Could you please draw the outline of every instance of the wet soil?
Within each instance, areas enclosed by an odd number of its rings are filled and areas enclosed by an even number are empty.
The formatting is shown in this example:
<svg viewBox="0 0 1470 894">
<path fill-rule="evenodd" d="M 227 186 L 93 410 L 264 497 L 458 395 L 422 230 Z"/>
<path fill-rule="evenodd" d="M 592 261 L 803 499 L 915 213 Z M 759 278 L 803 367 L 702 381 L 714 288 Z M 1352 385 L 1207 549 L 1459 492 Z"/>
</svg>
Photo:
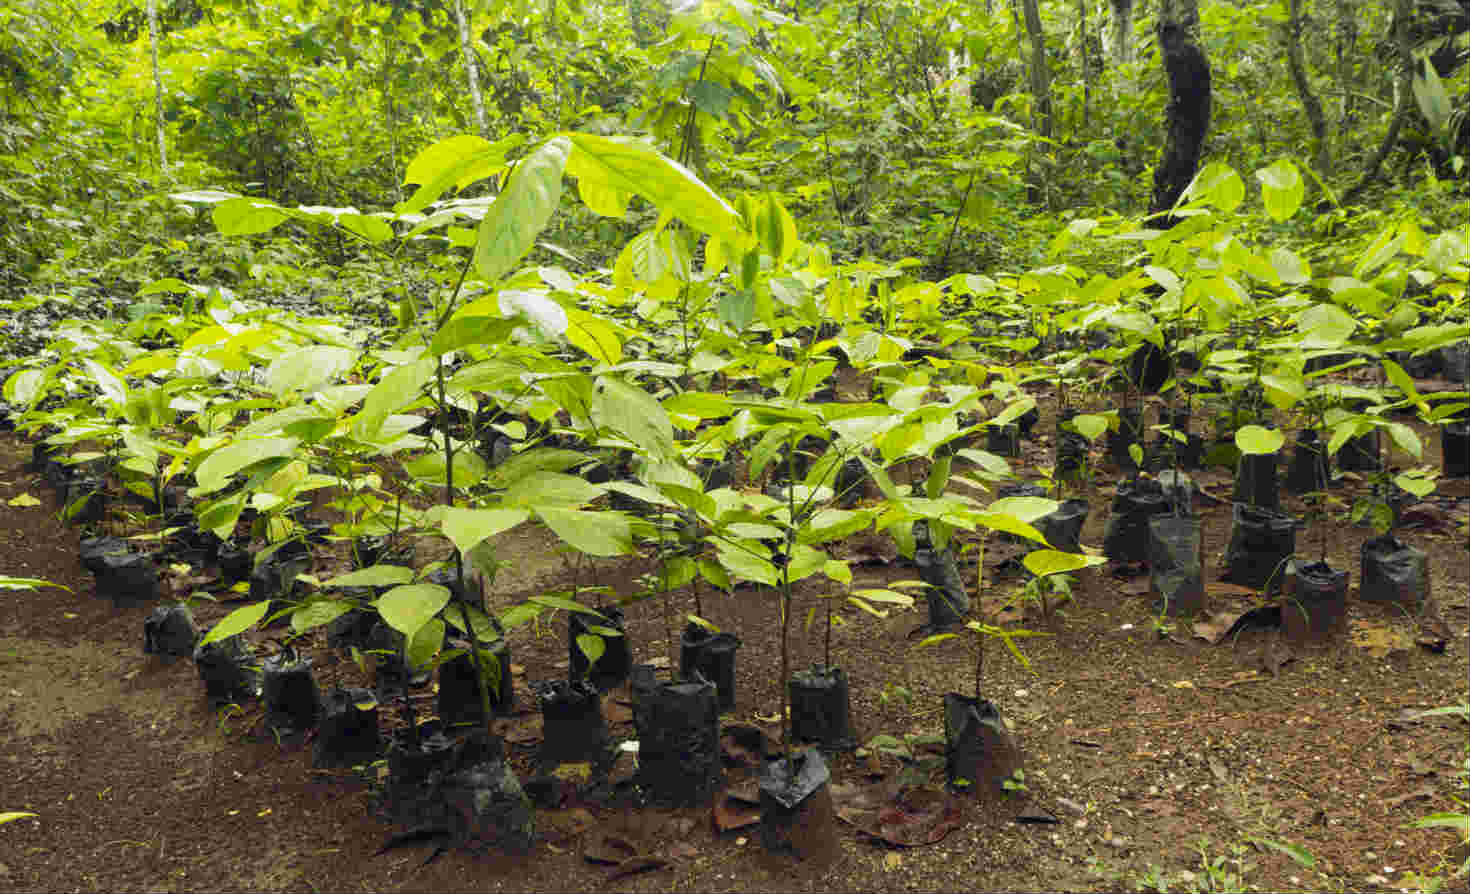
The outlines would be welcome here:
<svg viewBox="0 0 1470 894">
<path fill-rule="evenodd" d="M 819 865 L 765 854 L 754 827 L 719 833 L 707 809 L 632 811 L 573 800 L 537 814 L 538 841 L 530 855 L 451 852 L 425 865 L 432 843 L 375 852 L 394 829 L 372 814 L 378 771 L 313 771 L 309 744 L 278 743 L 264 729 L 259 709 L 211 711 L 192 662 L 142 655 L 144 607 L 116 611 L 77 563 L 77 532 L 58 521 L 51 493 L 26 467 L 28 444 L 0 436 L 0 574 L 47 578 L 71 589 L 0 590 L 0 808 L 38 814 L 0 827 L 0 885 L 12 891 L 524 891 L 1137 890 L 1152 870 L 1186 889 L 1201 881 L 1200 854 L 1245 860 L 1244 884 L 1260 890 L 1393 890 L 1404 871 L 1431 869 L 1457 842 L 1447 830 L 1405 828 L 1423 814 L 1454 809 L 1468 728 L 1456 718 L 1409 719 L 1409 714 L 1467 698 L 1468 482 L 1441 482 L 1438 522 L 1399 535 L 1429 552 L 1437 605 L 1423 617 L 1351 599 L 1347 634 L 1324 646 L 1292 646 L 1278 629 L 1249 629 L 1211 645 L 1183 619 L 1159 626 L 1142 578 L 1117 577 L 1107 566 L 1081 573 L 1071 599 L 1042 616 L 1034 607 L 994 617 L 1049 634 L 1022 641 L 1030 670 L 992 644 L 980 691 L 1001 707 L 1025 755 L 1025 788 L 993 804 L 961 799 L 963 824 L 933 845 L 898 850 L 841 825 L 837 853 Z M 859 739 L 940 733 L 942 694 L 974 691 L 973 655 L 962 640 L 917 650 L 911 634 L 924 620 L 922 606 L 879 619 L 844 606 L 833 639 L 834 660 L 848 671 Z M 739 588 L 732 596 L 703 594 L 705 616 L 741 636 L 736 706 L 725 720 L 754 723 L 778 736 L 778 603 L 769 589 Z M 496 542 L 505 566 L 491 592 L 495 609 L 549 590 L 600 583 L 629 596 L 647 559 L 569 568 L 548 531 L 525 525 Z M 519 705 L 532 705 L 525 683 L 566 674 L 565 619 L 512 636 Z M 670 656 L 665 605 L 650 601 L 629 606 L 627 628 L 638 661 Z M 821 658 L 821 624 L 804 629 L 807 612 L 828 589 L 814 584 L 800 587 L 793 612 L 794 669 Z M 834 780 L 851 785 L 900 779 L 898 758 L 843 755 L 833 761 Z M 609 830 L 650 859 L 647 871 L 614 878 L 618 869 L 583 858 Z M 371 682 L 356 665 L 327 649 L 320 631 L 304 638 L 324 686 Z M 1357 549 L 1370 532 L 1336 520 L 1325 528 L 1328 560 L 1357 574 Z M 1202 496 L 1206 563 L 1218 563 L 1230 531 L 1229 503 Z M 537 717 L 525 713 L 496 721 L 523 769 L 536 745 Z M 854 588 L 887 586 L 919 575 L 898 560 L 857 566 Z M 996 608 L 1020 583 L 996 567 L 1005 550 L 988 550 L 982 605 Z M 1256 597 L 1216 581 L 1210 570 L 1212 610 L 1243 612 Z M 1100 544 L 1109 491 L 1096 491 L 1083 543 Z M 891 559 L 891 549 L 855 537 L 836 552 Z M 1260 840 L 1299 846 L 1317 860 L 1307 869 Z M 614 695 L 607 708 L 615 736 L 634 734 Z M 234 606 L 203 603 L 196 611 L 205 628 Z M 1206 473 L 1205 490 L 1229 500 L 1225 477 Z M 693 609 L 692 594 L 680 591 L 670 609 L 680 616 Z M 1300 535 L 1299 551 L 1316 555 L 1318 528 Z M 1030 446 L 1021 468 L 1045 460 L 1044 443 Z M 40 498 L 39 507 L 11 505 L 23 493 Z M 1427 439 L 1426 461 L 1437 465 L 1437 439 Z M 434 702 L 419 698 L 421 718 Z"/>
</svg>

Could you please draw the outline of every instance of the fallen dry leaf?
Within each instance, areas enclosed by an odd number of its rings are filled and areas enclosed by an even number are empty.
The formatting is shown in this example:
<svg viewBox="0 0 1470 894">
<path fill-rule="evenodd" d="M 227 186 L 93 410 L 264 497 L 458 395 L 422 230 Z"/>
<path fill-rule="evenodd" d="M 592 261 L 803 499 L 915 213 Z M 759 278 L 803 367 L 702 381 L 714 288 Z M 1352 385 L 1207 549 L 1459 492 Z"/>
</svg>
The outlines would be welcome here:
<svg viewBox="0 0 1470 894">
<path fill-rule="evenodd" d="M 713 821 L 718 832 L 722 833 L 755 825 L 761 821 L 761 811 L 757 802 L 753 804 L 743 798 L 731 796 L 728 791 L 716 798 L 712 811 Z"/>
<path fill-rule="evenodd" d="M 1353 644 L 1367 651 L 1370 656 L 1376 658 L 1383 658 L 1395 652 L 1406 652 L 1414 643 L 1410 634 L 1387 625 L 1378 624 L 1362 619 L 1354 619 L 1351 623 L 1351 632 L 1350 637 Z"/>
<path fill-rule="evenodd" d="M 912 847 L 936 843 L 966 822 L 961 800 L 954 795 L 925 789 L 907 788 L 884 783 L 868 786 L 833 783 L 830 790 L 838 817 L 868 835 L 895 846 Z"/>
<path fill-rule="evenodd" d="M 1398 796 L 1384 799 L 1383 804 L 1388 807 L 1395 808 L 1408 802 L 1423 799 L 1433 799 L 1437 794 L 1432 787 L 1424 786 Z"/>
</svg>

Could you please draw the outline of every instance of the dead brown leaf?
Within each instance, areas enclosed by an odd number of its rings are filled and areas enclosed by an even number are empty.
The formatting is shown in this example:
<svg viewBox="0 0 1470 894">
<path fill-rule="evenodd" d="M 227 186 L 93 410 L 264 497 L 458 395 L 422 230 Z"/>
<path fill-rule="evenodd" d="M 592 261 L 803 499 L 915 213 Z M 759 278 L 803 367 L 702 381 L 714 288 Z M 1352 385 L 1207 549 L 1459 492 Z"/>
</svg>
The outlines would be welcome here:
<svg viewBox="0 0 1470 894">
<path fill-rule="evenodd" d="M 838 817 L 868 835 L 892 845 L 908 847 L 934 844 L 966 822 L 962 802 L 956 796 L 927 789 L 909 788 L 883 783 L 867 786 L 832 783 L 831 794 Z"/>
<path fill-rule="evenodd" d="M 1414 643 L 1410 634 L 1389 625 L 1375 623 L 1365 619 L 1353 619 L 1351 623 L 1350 637 L 1353 644 L 1367 651 L 1369 655 L 1375 658 L 1383 658 L 1393 653 L 1408 651 Z"/>
</svg>

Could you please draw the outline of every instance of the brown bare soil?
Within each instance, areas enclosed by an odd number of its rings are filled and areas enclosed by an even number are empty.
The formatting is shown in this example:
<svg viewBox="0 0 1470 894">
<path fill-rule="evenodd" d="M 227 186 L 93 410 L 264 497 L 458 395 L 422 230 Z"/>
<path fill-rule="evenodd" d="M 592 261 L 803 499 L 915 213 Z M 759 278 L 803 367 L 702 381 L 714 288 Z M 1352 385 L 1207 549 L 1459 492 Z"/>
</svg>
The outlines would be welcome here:
<svg viewBox="0 0 1470 894">
<path fill-rule="evenodd" d="M 228 717 L 210 711 L 192 663 L 142 655 L 144 607 L 116 612 L 77 564 L 77 533 L 57 521 L 50 493 L 27 469 L 28 444 L 0 437 L 0 574 L 45 577 L 72 590 L 0 591 L 0 807 L 38 814 L 0 827 L 0 887 L 15 891 L 534 891 L 1137 890 L 1153 867 L 1180 890 L 1203 884 L 1200 854 L 1245 860 L 1244 886 L 1264 891 L 1393 890 L 1405 871 L 1431 869 L 1457 841 L 1445 830 L 1414 830 L 1404 824 L 1431 812 L 1450 810 L 1468 728 L 1456 718 L 1406 719 L 1413 711 L 1452 704 L 1467 695 L 1467 482 L 1441 483 L 1443 522 L 1400 535 L 1429 552 L 1437 605 L 1426 617 L 1351 600 L 1347 634 L 1326 646 L 1293 647 L 1278 630 L 1248 630 L 1214 645 L 1194 636 L 1189 620 L 1159 630 L 1141 578 L 1118 579 L 1105 567 L 1082 573 L 1072 601 L 1023 623 L 1051 635 L 1023 641 L 1031 672 L 993 645 L 981 690 L 1002 708 L 1025 754 L 1025 790 L 988 805 L 960 797 L 962 824 L 933 846 L 888 848 L 840 822 L 838 852 L 821 866 L 765 854 L 754 826 L 718 834 L 708 810 L 615 810 L 576 800 L 537 813 L 538 840 L 529 856 L 451 852 L 424 866 L 433 845 L 410 845 L 375 853 L 393 829 L 371 813 L 377 774 L 313 771 L 309 746 L 275 743 L 253 708 Z M 942 693 L 973 691 L 972 655 L 961 641 L 916 651 L 910 633 L 924 620 L 921 608 L 877 619 L 848 608 L 834 634 L 835 660 L 849 672 L 859 737 L 942 732 Z M 777 731 L 778 604 L 770 591 L 744 589 L 703 599 L 709 620 L 740 635 L 737 707 L 727 718 Z M 573 582 L 549 532 L 527 526 L 497 542 L 507 566 L 493 588 L 495 608 Z M 525 682 L 566 673 L 565 619 L 512 638 L 520 706 L 532 705 Z M 627 626 L 637 661 L 670 655 L 662 605 L 646 601 L 630 607 Z M 844 755 L 833 760 L 834 781 L 857 787 L 897 781 L 899 761 Z M 627 842 L 655 868 L 627 876 L 583 856 L 608 834 Z M 323 685 L 370 682 L 314 634 L 306 640 Z M 818 586 L 800 590 L 793 623 L 796 668 L 820 658 L 821 631 L 801 628 Z M 1326 529 L 1329 561 L 1353 571 L 1367 530 L 1332 521 Z M 1218 561 L 1228 536 L 1229 504 L 1202 497 L 1207 562 Z M 646 561 L 585 568 L 578 579 L 631 594 Z M 498 719 L 519 769 L 527 766 L 538 726 L 534 714 Z M 861 565 L 854 587 L 875 587 L 918 576 L 910 565 Z M 987 555 L 985 605 L 994 606 L 1019 583 L 995 571 L 998 548 Z M 1212 609 L 1244 611 L 1255 597 L 1211 582 Z M 1109 495 L 1099 491 L 1082 541 L 1099 544 Z M 1317 858 L 1309 870 L 1255 839 L 1294 844 Z M 616 736 L 634 733 L 614 693 L 607 705 Z M 233 606 L 206 604 L 196 612 L 205 628 Z M 1210 494 L 1229 496 L 1224 477 L 1205 473 L 1201 482 Z M 1315 555 L 1317 529 L 1301 533 L 1298 551 Z M 31 509 L 7 504 L 25 492 L 43 500 Z M 1438 465 L 1438 443 L 1428 438 L 1426 461 Z M 674 608 L 691 611 L 691 594 L 679 592 Z M 1024 814 L 1057 822 L 1016 822 Z"/>
</svg>

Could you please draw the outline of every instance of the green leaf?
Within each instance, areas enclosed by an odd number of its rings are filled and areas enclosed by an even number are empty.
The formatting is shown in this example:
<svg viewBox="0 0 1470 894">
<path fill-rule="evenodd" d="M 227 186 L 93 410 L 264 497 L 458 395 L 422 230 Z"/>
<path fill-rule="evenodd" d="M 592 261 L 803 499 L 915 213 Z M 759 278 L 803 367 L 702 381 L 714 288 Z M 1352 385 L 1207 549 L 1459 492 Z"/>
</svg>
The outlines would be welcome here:
<svg viewBox="0 0 1470 894">
<path fill-rule="evenodd" d="M 200 641 L 198 645 L 202 646 L 234 636 L 250 628 L 265 616 L 270 606 L 270 601 L 266 600 L 234 610 L 219 621 Z"/>
<path fill-rule="evenodd" d="M 1206 202 L 1227 213 L 1236 209 L 1245 197 L 1245 186 L 1238 173 L 1230 165 L 1220 162 L 1212 162 L 1204 167 L 1196 176 L 1187 189 L 1184 196 L 1186 200 L 1200 200 Z"/>
<path fill-rule="evenodd" d="M 1037 577 L 1043 577 L 1054 574 L 1070 572 L 1085 568 L 1103 564 L 1108 560 L 1104 557 L 1059 551 L 1051 549 L 1037 549 L 1027 554 L 1023 559 L 1023 565 Z"/>
<path fill-rule="evenodd" d="M 377 600 L 376 607 L 385 622 L 410 638 L 441 610 L 446 606 L 451 597 L 450 590 L 440 585 L 419 583 L 397 586 L 390 590 Z"/>
<path fill-rule="evenodd" d="M 294 391 L 309 392 L 340 377 L 354 365 L 357 355 L 355 351 L 345 348 L 322 345 L 314 345 L 287 352 L 273 360 L 266 372 L 266 386 L 279 397 Z"/>
<path fill-rule="evenodd" d="M 493 144 L 476 135 L 458 135 L 441 140 L 425 148 L 407 166 L 403 182 L 421 184 L 413 196 L 395 209 L 400 215 L 418 212 L 437 200 L 451 187 L 461 189 L 477 181 L 494 175 L 504 168 L 506 152 L 524 142 L 524 134 L 512 134 Z"/>
<path fill-rule="evenodd" d="M 774 565 L 766 559 L 748 550 L 721 542 L 718 549 L 719 561 L 725 570 L 739 578 L 776 587 L 779 581 L 779 575 Z"/>
<path fill-rule="evenodd" d="M 579 613 L 606 619 L 601 613 L 580 602 L 564 597 L 552 595 L 540 595 L 529 598 L 529 602 L 549 609 Z"/>
<path fill-rule="evenodd" d="M 30 408 L 43 393 L 47 378 L 41 370 L 27 369 L 15 373 L 6 380 L 3 387 L 3 396 L 6 402 L 16 406 Z"/>
<path fill-rule="evenodd" d="M 754 318 L 756 309 L 756 301 L 754 292 L 745 288 L 724 291 L 720 297 L 718 307 L 718 318 L 737 332 L 744 330 Z"/>
<path fill-rule="evenodd" d="M 190 496 L 197 497 L 212 493 L 224 487 L 231 476 L 258 462 L 292 455 L 299 442 L 296 438 L 267 437 L 233 441 L 214 451 L 201 462 L 195 472 L 197 486 L 190 490 Z"/>
<path fill-rule="evenodd" d="M 445 507 L 440 524 L 442 532 L 462 553 L 467 553 L 482 542 L 491 537 L 517 526 L 529 518 L 529 511 L 518 508 L 471 509 L 455 507 Z"/>
<path fill-rule="evenodd" d="M 22 811 L 10 811 L 6 812 L 0 812 L 0 825 L 2 825 L 25 818 L 35 817 L 38 814 Z"/>
<path fill-rule="evenodd" d="M 1426 58 L 1421 56 L 1417 59 L 1412 84 L 1412 88 L 1418 105 L 1425 118 L 1435 131 L 1447 131 L 1453 112 L 1453 102 L 1444 86 L 1434 65 Z"/>
<path fill-rule="evenodd" d="M 547 507 L 560 508 L 574 508 L 592 501 L 605 493 L 602 488 L 575 476 L 551 472 L 533 472 L 513 483 L 501 496 L 505 502 L 539 511 Z"/>
<path fill-rule="evenodd" d="M 397 565 L 376 565 L 334 577 L 322 583 L 322 588 L 329 589 L 356 587 L 368 587 L 393 586 L 412 582 L 414 574 L 413 569 Z"/>
<path fill-rule="evenodd" d="M 529 251 L 559 205 L 563 173 L 572 150 L 571 142 L 565 137 L 554 137 L 519 162 L 504 189 L 490 206 L 479 226 L 475 254 L 476 269 L 487 282 L 494 282 L 512 270 Z"/>
<path fill-rule="evenodd" d="M 1389 435 L 1398 446 L 1416 458 L 1420 458 L 1422 454 L 1422 444 L 1417 434 L 1413 429 L 1403 423 L 1389 422 L 1384 425 Z"/>
<path fill-rule="evenodd" d="M 667 413 L 657 399 L 646 392 L 617 378 L 604 377 L 600 381 L 595 407 L 599 421 L 628 438 L 647 455 L 656 459 L 668 458 L 673 455 L 673 429 Z"/>
<path fill-rule="evenodd" d="M 364 398 L 362 410 L 356 416 L 353 423 L 353 436 L 362 441 L 371 441 L 378 433 L 387 418 L 420 397 L 424 387 L 433 377 L 437 367 L 433 358 L 425 357 L 397 367 L 386 373 Z"/>
<path fill-rule="evenodd" d="M 1462 813 L 1442 812 L 1428 815 L 1406 825 L 1412 828 L 1448 828 L 1458 831 L 1463 838 L 1470 839 L 1470 814 Z"/>
<path fill-rule="evenodd" d="M 346 600 L 315 600 L 300 607 L 291 615 L 291 626 L 294 632 L 302 633 L 329 623 L 354 607 Z"/>
<path fill-rule="evenodd" d="M 567 312 L 566 338 L 571 344 L 585 352 L 599 363 L 611 366 L 620 362 L 623 356 L 622 344 L 612 326 L 598 316 L 576 308 L 569 308 Z"/>
<path fill-rule="evenodd" d="M 1261 383 L 1267 400 L 1278 409 L 1287 409 L 1307 397 L 1307 386 L 1300 374 L 1284 373 L 1261 375 Z"/>
<path fill-rule="evenodd" d="M 1284 434 L 1278 429 L 1268 429 L 1258 425 L 1245 425 L 1236 432 L 1235 441 L 1238 448 L 1243 454 L 1252 455 L 1262 455 L 1276 453 L 1284 443 Z"/>
<path fill-rule="evenodd" d="M 426 668 L 443 645 L 446 627 L 442 619 L 431 618 L 409 636 L 404 648 L 404 658 L 411 668 Z"/>
<path fill-rule="evenodd" d="M 595 665 L 605 652 L 605 644 L 602 637 L 588 633 L 577 634 L 576 640 L 578 648 L 586 658 L 589 666 Z"/>
<path fill-rule="evenodd" d="M 583 133 L 567 134 L 575 148 L 566 163 L 566 172 L 577 178 L 585 201 L 589 184 L 605 193 L 642 195 L 662 212 L 672 214 L 699 231 L 743 248 L 751 240 L 736 210 L 685 167 L 659 153 L 647 143 L 628 137 L 606 137 Z"/>
<path fill-rule="evenodd" d="M 1333 348 L 1341 345 L 1349 338 L 1357 327 L 1357 321 L 1339 306 L 1327 304 L 1317 304 L 1307 308 L 1297 315 L 1296 322 L 1298 330 L 1301 336 L 1300 345 L 1303 349 Z"/>
<path fill-rule="evenodd" d="M 632 526 L 630 519 L 620 513 L 604 511 L 586 511 L 573 509 L 537 507 L 537 515 L 562 540 L 584 554 L 604 557 L 630 554 L 633 550 Z"/>
<path fill-rule="evenodd" d="M 1314 856 L 1303 847 L 1287 842 L 1283 843 L 1268 839 L 1258 837 L 1249 839 L 1255 842 L 1285 855 L 1304 868 L 1311 869 L 1315 867 L 1316 862 Z"/>
<path fill-rule="evenodd" d="M 1039 497 L 1006 497 L 994 501 L 985 508 L 991 513 L 1003 513 L 1025 522 L 1031 522 L 1056 511 L 1060 505 L 1056 500 Z"/>
<path fill-rule="evenodd" d="M 1089 414 L 1080 414 L 1071 420 L 1072 427 L 1090 441 L 1094 442 L 1109 428 L 1107 418 L 1101 415 Z"/>
<path fill-rule="evenodd" d="M 213 221 L 220 234 L 227 236 L 252 235 L 267 232 L 293 216 L 275 203 L 265 200 L 246 197 L 238 197 L 225 200 L 216 205 L 212 214 Z"/>
<path fill-rule="evenodd" d="M 928 636 L 921 640 L 916 644 L 916 648 L 923 648 L 938 644 L 953 639 L 958 638 L 958 634 L 952 633 L 942 633 Z"/>
<path fill-rule="evenodd" d="M 1262 199 L 1268 213 L 1275 221 L 1284 221 L 1292 216 L 1300 207 L 1305 189 L 1304 181 L 1296 165 L 1288 159 L 1281 159 L 1269 167 L 1257 170 L 1255 175 L 1262 185 Z"/>
<path fill-rule="evenodd" d="M 824 508 L 815 513 L 808 522 L 800 527 L 797 532 L 797 542 L 804 544 L 817 544 L 839 540 L 868 527 L 873 521 L 871 513 L 828 508 Z"/>
<path fill-rule="evenodd" d="M 406 461 L 403 465 L 404 470 L 420 482 L 441 487 L 447 483 L 447 466 L 444 453 L 437 450 Z M 454 485 L 455 489 L 468 489 L 482 481 L 488 472 L 485 460 L 476 453 L 461 449 L 453 454 Z"/>
</svg>

